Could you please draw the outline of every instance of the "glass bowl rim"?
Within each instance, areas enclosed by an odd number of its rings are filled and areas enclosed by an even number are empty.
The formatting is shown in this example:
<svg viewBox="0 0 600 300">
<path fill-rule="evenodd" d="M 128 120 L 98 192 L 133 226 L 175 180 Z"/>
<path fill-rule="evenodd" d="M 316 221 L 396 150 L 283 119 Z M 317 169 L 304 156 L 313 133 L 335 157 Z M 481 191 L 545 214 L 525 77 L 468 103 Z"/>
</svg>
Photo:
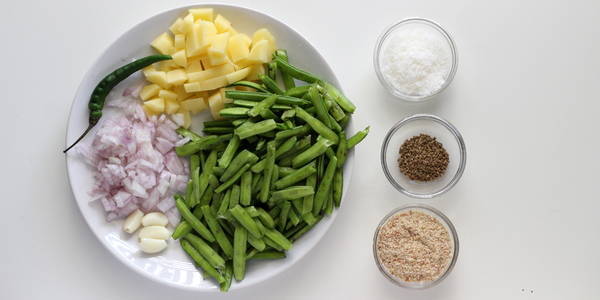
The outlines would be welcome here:
<svg viewBox="0 0 600 300">
<path fill-rule="evenodd" d="M 424 289 L 432 287 L 438 284 L 446 278 L 452 271 L 456 263 L 459 252 L 459 238 L 455 227 L 448 217 L 439 210 L 431 206 L 417 203 L 413 203 L 400 206 L 393 209 L 381 219 L 376 228 L 373 238 L 373 256 L 376 264 L 380 272 L 389 280 L 393 283 L 401 287 L 413 289 Z M 435 280 L 428 282 L 422 286 L 412 286 L 406 282 L 396 278 L 387 272 L 379 260 L 377 253 L 377 239 L 380 230 L 387 221 L 393 216 L 399 212 L 405 210 L 409 210 L 411 209 L 418 209 L 426 211 L 440 220 L 446 225 L 453 240 L 453 257 L 443 274 Z"/>
<path fill-rule="evenodd" d="M 462 136 L 456 127 L 446 120 L 440 117 L 430 114 L 414 114 L 403 119 L 398 122 L 389 130 L 384 139 L 381 149 L 380 158 L 383 170 L 385 175 L 388 180 L 397 190 L 406 195 L 414 198 L 425 199 L 430 199 L 445 193 L 455 186 L 461 177 L 465 169 L 466 163 L 466 147 Z M 390 171 L 387 164 L 387 150 L 392 136 L 402 127 L 408 123 L 417 120 L 427 120 L 435 122 L 444 126 L 454 137 L 457 142 L 460 152 L 460 156 L 458 168 L 449 183 L 439 190 L 432 193 L 424 194 L 414 193 L 409 191 L 403 187 L 395 180 Z"/>
<path fill-rule="evenodd" d="M 386 89 L 390 93 L 397 98 L 409 102 L 423 102 L 433 98 L 445 90 L 453 80 L 458 68 L 458 51 L 453 38 L 450 33 L 443 28 L 440 24 L 430 19 L 418 17 L 409 17 L 411 18 L 406 18 L 389 25 L 380 35 L 377 40 L 374 51 L 373 62 L 376 75 L 381 83 Z M 447 78 L 442 86 L 432 94 L 423 96 L 413 96 L 405 94 L 396 89 L 388 83 L 380 69 L 379 59 L 383 44 L 392 31 L 410 22 L 419 22 L 424 23 L 439 31 L 449 44 L 452 56 L 452 65 Z"/>
</svg>

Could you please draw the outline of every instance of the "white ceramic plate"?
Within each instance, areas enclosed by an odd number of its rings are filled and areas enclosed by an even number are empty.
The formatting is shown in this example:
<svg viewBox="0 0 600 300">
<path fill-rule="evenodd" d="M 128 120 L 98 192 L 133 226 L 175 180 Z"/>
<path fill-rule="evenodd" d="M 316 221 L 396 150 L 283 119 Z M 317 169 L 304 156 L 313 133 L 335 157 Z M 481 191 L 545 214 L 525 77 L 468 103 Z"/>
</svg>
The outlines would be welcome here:
<svg viewBox="0 0 600 300">
<path fill-rule="evenodd" d="M 88 112 L 87 105 L 91 91 L 103 76 L 118 67 L 135 59 L 152 53 L 149 43 L 158 35 L 167 30 L 170 24 L 179 16 L 183 15 L 188 8 L 204 6 L 211 7 L 231 21 L 238 31 L 250 34 L 262 27 L 268 28 L 276 36 L 278 47 L 288 49 L 291 63 L 319 75 L 339 87 L 339 83 L 331 69 L 323 58 L 311 44 L 298 33 L 280 21 L 266 14 L 250 9 L 237 6 L 217 4 L 203 4 L 169 10 L 152 17 L 132 28 L 116 40 L 100 57 L 86 74 L 75 95 L 68 124 L 66 144 L 73 142 L 87 126 Z M 116 257 L 126 265 L 137 272 L 153 280 L 175 287 L 198 291 L 219 291 L 213 280 L 205 280 L 182 250 L 176 241 L 171 240 L 167 250 L 158 255 L 145 255 L 138 250 L 135 237 L 124 233 L 121 229 L 122 221 L 107 222 L 103 211 L 99 203 L 92 202 L 88 192 L 93 184 L 92 171 L 74 152 L 68 154 L 66 159 L 68 174 L 72 190 L 80 210 L 91 229 L 105 247 Z M 311 250 L 324 235 L 335 219 L 336 211 L 332 216 L 327 217 L 295 243 L 285 259 L 269 261 L 249 261 L 245 279 L 239 283 L 233 282 L 231 290 L 253 285 L 270 278 L 292 266 Z M 353 154 L 351 150 L 344 172 L 344 194 L 346 193 L 353 164 Z M 119 92 L 126 86 L 142 80 L 138 73 L 118 86 L 115 92 Z M 206 113 L 195 116 L 194 125 L 199 125 L 202 121 L 210 119 L 210 115 Z M 353 132 L 351 121 L 347 131 Z M 202 126 L 194 126 L 197 131 Z M 89 137 L 82 142 L 89 142 Z"/>
</svg>

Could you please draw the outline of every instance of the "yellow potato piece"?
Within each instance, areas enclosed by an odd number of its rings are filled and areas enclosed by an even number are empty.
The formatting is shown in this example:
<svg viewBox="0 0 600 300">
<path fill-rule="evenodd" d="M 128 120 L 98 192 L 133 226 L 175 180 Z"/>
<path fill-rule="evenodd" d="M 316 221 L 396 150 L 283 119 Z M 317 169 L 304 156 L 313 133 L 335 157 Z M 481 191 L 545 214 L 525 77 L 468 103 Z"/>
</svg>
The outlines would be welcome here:
<svg viewBox="0 0 600 300">
<path fill-rule="evenodd" d="M 171 86 L 167 81 L 166 72 L 162 71 L 155 71 L 152 70 L 148 71 L 144 71 L 145 76 L 148 81 L 156 84 L 163 88 L 167 89 Z"/>
<path fill-rule="evenodd" d="M 208 50 L 208 55 L 209 63 L 213 66 L 221 65 L 227 62 L 227 47 L 230 33 L 226 32 L 224 33 L 218 34 L 214 37 L 211 45 Z"/>
<path fill-rule="evenodd" d="M 176 50 L 180 50 L 185 49 L 185 34 L 181 33 L 182 34 L 176 34 L 174 37 L 174 46 Z"/>
<path fill-rule="evenodd" d="M 220 91 L 217 91 L 217 92 L 209 96 L 208 101 L 208 105 L 209 105 L 212 117 L 216 120 L 222 119 L 222 118 L 219 113 L 222 108 L 223 110 L 224 104 L 223 99 Z"/>
<path fill-rule="evenodd" d="M 197 98 L 192 98 L 185 100 L 181 102 L 181 107 L 186 110 L 194 114 L 198 113 L 208 108 L 208 107 L 203 97 L 199 97 Z"/>
<path fill-rule="evenodd" d="M 169 34 L 165 32 L 157 37 L 151 44 L 152 47 L 162 54 L 167 54 L 167 55 L 171 54 L 175 51 L 174 44 L 173 40 Z"/>
<path fill-rule="evenodd" d="M 168 83 L 174 85 L 180 85 L 186 82 L 187 80 L 187 73 L 182 69 L 176 69 L 166 73 Z"/>
<path fill-rule="evenodd" d="M 249 48 L 250 44 L 249 38 L 243 34 L 237 34 L 230 37 L 227 50 L 229 56 L 233 63 L 237 63 L 242 60 L 247 58 L 251 52 Z"/>
<path fill-rule="evenodd" d="M 165 108 L 164 112 L 167 114 L 172 114 L 176 113 L 179 109 L 180 108 L 180 104 L 178 102 L 174 101 L 165 101 Z"/>
<path fill-rule="evenodd" d="M 213 78 L 231 73 L 235 71 L 233 64 L 223 64 L 223 65 L 204 70 L 198 72 L 188 73 L 188 78 L 189 82 L 195 82 L 202 81 Z"/>
<path fill-rule="evenodd" d="M 224 17 L 222 15 L 218 14 L 215 19 L 214 22 L 218 32 L 219 33 L 229 32 L 232 27 L 231 28 L 231 23 Z"/>
<path fill-rule="evenodd" d="M 143 100 L 148 100 L 155 96 L 157 96 L 161 88 L 159 85 L 155 84 L 150 84 L 145 86 L 144 86 L 140 92 L 140 98 Z"/>
<path fill-rule="evenodd" d="M 165 102 L 163 99 L 159 98 L 154 98 L 156 99 L 149 100 L 145 102 L 144 103 L 144 108 L 151 112 L 155 114 L 159 114 L 164 112 L 165 106 Z"/>
<path fill-rule="evenodd" d="M 172 88 L 172 90 L 176 95 L 177 93 L 177 101 L 181 101 L 191 96 L 190 95 L 190 94 L 186 92 L 184 86 L 182 85 L 177 85 Z"/>
<path fill-rule="evenodd" d="M 196 20 L 203 20 L 212 22 L 213 20 L 213 9 L 211 8 L 197 8 L 193 9 L 189 9 L 188 12 L 193 15 Z"/>
<path fill-rule="evenodd" d="M 160 90 L 158 94 L 158 97 L 165 100 L 166 101 L 176 101 L 177 97 L 177 94 L 172 91 L 162 89 L 164 90 Z"/>
<path fill-rule="evenodd" d="M 191 59 L 192 58 L 188 59 L 188 64 L 186 68 L 186 70 L 188 73 L 192 73 L 202 71 L 203 69 L 201 63 L 199 59 L 198 60 L 190 61 Z"/>
<path fill-rule="evenodd" d="M 248 80 L 259 80 L 259 75 L 264 74 L 266 73 L 264 66 L 261 64 L 255 64 L 257 65 L 252 65 L 251 68 L 250 72 L 246 78 Z"/>
<path fill-rule="evenodd" d="M 250 73 L 251 69 L 250 67 L 247 67 L 231 73 L 225 75 L 227 79 L 229 84 L 239 81 L 245 78 Z"/>
<path fill-rule="evenodd" d="M 188 34 L 188 35 L 192 33 L 192 29 L 194 22 L 194 17 L 191 13 L 187 13 L 189 14 L 185 16 L 183 20 L 183 30 L 182 28 L 183 33 Z"/>
<path fill-rule="evenodd" d="M 253 45 L 247 60 L 252 63 L 265 63 L 269 62 L 271 57 L 272 51 L 270 50 L 271 48 L 268 41 L 266 40 L 261 40 L 257 42 L 257 43 Z"/>
<path fill-rule="evenodd" d="M 177 19 L 169 28 L 171 32 L 175 35 L 179 34 L 184 32 L 184 22 L 182 18 L 177 18 Z"/>
<path fill-rule="evenodd" d="M 259 41 L 263 40 L 267 40 L 273 47 L 274 48 L 276 44 L 274 36 L 272 35 L 270 31 L 264 28 L 261 28 L 254 33 L 252 39 L 252 45 L 256 45 Z"/>
<path fill-rule="evenodd" d="M 173 61 L 178 65 L 185 68 L 186 66 L 187 68 L 188 64 L 186 53 L 184 49 L 176 52 L 172 55 Z"/>
<path fill-rule="evenodd" d="M 226 76 L 221 76 L 202 81 L 183 84 L 187 93 L 195 92 L 206 91 L 215 89 L 226 86 L 228 83 Z"/>
</svg>

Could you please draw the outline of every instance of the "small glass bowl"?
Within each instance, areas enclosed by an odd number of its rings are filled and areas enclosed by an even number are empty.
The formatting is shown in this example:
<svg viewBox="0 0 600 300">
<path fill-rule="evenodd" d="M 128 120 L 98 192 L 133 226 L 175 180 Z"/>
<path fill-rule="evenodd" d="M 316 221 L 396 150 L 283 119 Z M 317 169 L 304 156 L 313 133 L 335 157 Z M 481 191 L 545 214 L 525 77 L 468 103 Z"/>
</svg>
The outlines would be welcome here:
<svg viewBox="0 0 600 300">
<path fill-rule="evenodd" d="M 400 99 L 412 102 L 419 102 L 433 98 L 447 88 L 454 78 L 458 65 L 458 53 L 453 39 L 450 34 L 446 31 L 437 23 L 431 20 L 422 18 L 407 18 L 389 26 L 380 36 L 377 41 L 374 52 L 374 56 L 373 60 L 375 72 L 380 82 L 391 94 Z M 444 83 L 438 90 L 428 95 L 409 95 L 397 89 L 391 84 L 386 79 L 382 72 L 380 62 L 380 55 L 384 50 L 386 42 L 392 33 L 397 30 L 409 26 L 424 26 L 440 33 L 448 43 L 451 51 L 452 65 Z"/>
<path fill-rule="evenodd" d="M 464 171 L 466 163 L 466 147 L 463 138 L 457 129 L 447 121 L 434 115 L 426 114 L 415 114 L 400 121 L 393 126 L 386 135 L 383 142 L 380 155 L 382 167 L 385 175 L 389 181 L 397 190 L 406 195 L 411 197 L 425 199 L 441 195 L 451 189 L 460 179 Z M 449 157 L 449 164 L 444 174 L 435 180 L 424 182 L 411 180 L 406 176 L 400 172 L 398 162 L 400 146 L 408 139 L 421 133 L 430 135 L 442 144 L 448 153 Z"/>
<path fill-rule="evenodd" d="M 395 284 L 402 287 L 416 289 L 425 289 L 437 285 L 450 274 L 456 263 L 459 251 L 459 242 L 457 233 L 455 228 L 451 221 L 441 212 L 433 207 L 421 204 L 411 204 L 399 207 L 393 210 L 384 217 L 377 226 L 373 239 L 373 253 L 376 265 L 380 271 L 384 276 Z M 383 227 L 390 218 L 398 213 L 411 210 L 425 213 L 437 219 L 446 229 L 451 237 L 453 248 L 453 256 L 447 268 L 441 276 L 432 281 L 428 281 L 412 282 L 404 281 L 390 274 L 382 264 L 377 254 L 377 242 L 380 229 Z"/>
</svg>

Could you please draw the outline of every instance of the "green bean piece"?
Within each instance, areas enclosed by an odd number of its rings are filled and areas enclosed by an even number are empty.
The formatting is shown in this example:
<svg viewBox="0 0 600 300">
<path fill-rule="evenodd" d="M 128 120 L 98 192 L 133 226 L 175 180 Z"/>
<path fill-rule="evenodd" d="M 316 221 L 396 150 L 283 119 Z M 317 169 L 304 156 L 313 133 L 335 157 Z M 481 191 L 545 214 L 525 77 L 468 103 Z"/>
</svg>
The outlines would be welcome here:
<svg viewBox="0 0 600 300">
<path fill-rule="evenodd" d="M 217 282 L 221 284 L 221 283 L 225 282 L 225 278 L 205 259 L 202 256 L 192 245 L 188 240 L 182 239 L 180 242 L 181 246 L 186 253 L 192 258 L 194 262 L 210 276 L 217 280 Z"/>
<path fill-rule="evenodd" d="M 327 158 L 330 159 L 333 157 L 336 157 L 337 159 L 335 152 L 330 148 L 332 147 L 328 148 L 325 152 Z"/>
<path fill-rule="evenodd" d="M 186 191 L 184 199 L 185 204 L 190 208 L 192 203 L 191 203 L 193 195 L 193 186 L 191 178 L 189 181 L 188 179 L 188 183 L 186 187 Z M 191 177 L 193 173 L 190 167 L 190 175 Z"/>
<path fill-rule="evenodd" d="M 225 267 L 225 260 L 209 245 L 205 242 L 199 237 L 195 235 L 190 233 L 185 236 L 184 239 L 191 243 L 194 247 L 202 256 L 208 262 L 216 269 L 221 269 Z"/>
<path fill-rule="evenodd" d="M 230 90 L 225 92 L 226 97 L 233 100 L 241 100 L 260 101 L 272 95 L 271 93 L 256 92 L 242 91 Z M 276 102 L 277 104 L 286 105 L 298 105 L 302 106 L 311 105 L 310 101 L 303 99 L 290 96 L 278 95 Z"/>
<path fill-rule="evenodd" d="M 250 234 L 257 238 L 261 238 L 262 234 L 258 227 L 256 223 L 250 216 L 245 209 L 238 205 L 228 210 L 231 214 L 236 220 L 240 225 L 247 229 Z"/>
<path fill-rule="evenodd" d="M 238 81 L 229 85 L 229 87 L 238 86 L 247 87 L 252 88 L 261 92 L 269 93 L 267 92 L 269 92 L 264 86 L 254 82 L 250 81 Z"/>
<path fill-rule="evenodd" d="M 273 188 L 275 183 L 279 177 L 279 167 L 275 164 L 273 168 L 273 170 L 270 185 L 272 191 Z"/>
<path fill-rule="evenodd" d="M 264 230 L 265 240 L 270 240 L 274 242 L 280 248 L 287 251 L 291 249 L 292 245 L 292 243 L 280 232 L 274 229 L 264 228 L 263 226 Z M 269 244 L 268 241 L 267 244 Z"/>
<path fill-rule="evenodd" d="M 370 129 L 370 125 L 363 130 L 358 132 L 347 140 L 347 149 L 351 149 L 359 143 L 368 135 Z"/>
<path fill-rule="evenodd" d="M 310 186 L 295 186 L 285 189 L 277 191 L 271 193 L 271 201 L 276 202 L 283 200 L 292 200 L 300 198 L 314 194 L 314 188 Z"/>
<path fill-rule="evenodd" d="M 342 108 L 332 99 L 329 96 L 329 94 L 326 94 L 325 96 L 332 104 L 329 110 L 330 113 L 333 118 L 338 122 L 343 119 L 346 115 Z"/>
<path fill-rule="evenodd" d="M 287 73 L 282 70 L 280 70 L 282 77 L 282 81 L 284 84 L 286 91 L 295 87 L 295 83 L 293 77 Z M 279 49 L 275 51 L 274 55 L 281 58 L 283 61 L 288 62 L 288 58 L 287 51 L 283 49 Z"/>
<path fill-rule="evenodd" d="M 266 71 L 267 76 L 274 81 L 276 80 L 277 68 L 277 64 L 273 61 L 268 62 L 270 63 L 264 64 L 267 66 Z M 263 75 L 265 74 L 260 74 Z"/>
<path fill-rule="evenodd" d="M 240 189 L 240 204 L 244 206 L 247 206 L 251 204 L 252 190 L 252 183 L 253 177 L 252 172 L 248 171 L 243 174 L 241 178 Z"/>
<path fill-rule="evenodd" d="M 342 109 L 349 113 L 353 113 L 356 109 L 356 106 L 347 98 L 335 87 L 329 83 L 321 81 L 319 85 L 323 86 L 327 94 L 329 94 L 337 103 Z"/>
<path fill-rule="evenodd" d="M 277 190 L 283 189 L 288 187 L 316 173 L 316 163 L 312 163 L 308 164 L 301 168 L 292 172 L 290 174 L 275 182 L 274 187 Z"/>
<path fill-rule="evenodd" d="M 182 220 L 177 226 L 174 230 L 171 236 L 172 236 L 172 238 L 176 240 L 186 235 L 192 231 L 193 229 L 189 223 L 184 220 Z"/>
<path fill-rule="evenodd" d="M 223 134 L 232 133 L 234 132 L 234 128 L 232 127 L 208 127 L 203 129 L 203 132 L 207 134 Z"/>
<path fill-rule="evenodd" d="M 323 217 L 322 215 L 315 219 L 315 221 L 310 225 L 306 226 L 302 229 L 297 232 L 291 237 L 288 239 L 292 242 L 295 242 L 307 232 L 313 228 Z"/>
<path fill-rule="evenodd" d="M 239 136 L 242 140 L 250 137 L 268 132 L 274 130 L 277 126 L 275 120 L 269 119 L 244 127 L 239 127 L 235 130 L 235 134 Z"/>
<path fill-rule="evenodd" d="M 254 164 L 259 158 L 253 153 L 247 150 L 243 150 L 237 154 L 230 163 L 223 174 L 219 179 L 222 183 L 228 180 L 246 164 Z"/>
<path fill-rule="evenodd" d="M 279 178 L 282 178 L 293 173 L 294 172 L 298 170 L 288 167 L 281 167 L 280 165 L 279 170 Z"/>
<path fill-rule="evenodd" d="M 339 139 L 336 133 L 320 121 L 312 116 L 300 107 L 296 107 L 296 116 L 300 118 L 306 122 L 312 129 L 321 135 L 325 138 L 331 140 L 335 145 Z"/>
<path fill-rule="evenodd" d="M 301 215 L 303 216 L 301 216 L 304 222 L 309 225 L 313 225 L 316 221 L 317 219 L 315 218 L 311 212 L 307 213 Z"/>
<path fill-rule="evenodd" d="M 234 184 L 231 189 L 232 192 L 231 193 L 229 201 L 230 201 L 229 205 L 230 209 L 239 204 L 240 194 L 240 186 L 236 184 Z"/>
<path fill-rule="evenodd" d="M 203 124 L 204 128 L 213 127 L 233 127 L 232 121 L 230 120 L 210 120 L 212 121 L 207 121 L 203 122 Z M 180 127 L 178 130 L 183 128 L 184 127 Z"/>
<path fill-rule="evenodd" d="M 338 123 L 332 116 L 328 114 L 327 117 L 329 118 L 330 122 L 330 128 L 331 128 L 336 132 L 338 133 L 342 131 L 343 129 Z"/>
<path fill-rule="evenodd" d="M 268 109 L 273 105 L 274 105 L 277 98 L 275 94 L 264 99 L 258 103 L 247 112 L 248 116 L 252 117 L 256 117 L 260 115 L 261 112 Z"/>
<path fill-rule="evenodd" d="M 231 107 L 229 108 L 224 108 L 219 111 L 219 115 L 222 117 L 227 118 L 241 118 L 246 117 L 249 110 L 248 108 L 240 107 Z"/>
<path fill-rule="evenodd" d="M 286 120 L 291 119 L 294 117 L 295 117 L 295 110 L 293 109 L 289 109 L 291 110 L 286 110 L 282 113 L 281 118 L 282 120 Z"/>
<path fill-rule="evenodd" d="M 284 251 L 284 249 L 279 245 L 271 239 L 268 237 L 264 236 L 263 239 L 266 245 L 267 246 L 277 251 Z"/>
<path fill-rule="evenodd" d="M 279 216 L 278 229 L 278 230 L 282 231 L 286 228 L 287 221 L 291 207 L 291 203 L 288 201 L 284 201 L 284 202 L 280 204 L 281 208 L 281 212 Z"/>
<path fill-rule="evenodd" d="M 223 293 L 224 292 L 228 291 L 231 285 L 233 276 L 232 264 L 228 262 L 224 271 L 223 274 L 224 281 L 220 284 L 220 289 Z"/>
<path fill-rule="evenodd" d="M 220 193 L 222 192 L 231 186 L 236 182 L 239 180 L 243 173 L 250 169 L 251 165 L 247 164 L 243 167 L 236 173 L 227 181 L 222 184 L 216 189 L 215 188 L 215 192 Z"/>
<path fill-rule="evenodd" d="M 215 166 L 213 169 L 213 175 L 217 177 L 218 178 L 223 175 L 226 169 L 222 167 L 218 166 Z"/>
<path fill-rule="evenodd" d="M 324 207 L 324 211 L 326 215 L 331 215 L 333 211 L 333 190 L 331 186 L 326 196 L 326 199 Z"/>
<path fill-rule="evenodd" d="M 188 222 L 194 230 L 200 234 L 203 238 L 210 242 L 214 242 L 215 239 L 211 232 L 204 226 L 197 217 L 193 215 L 191 211 L 187 208 L 184 202 L 180 199 L 175 199 L 176 206 L 184 220 Z"/>
<path fill-rule="evenodd" d="M 231 192 L 230 188 L 225 194 L 224 196 L 217 212 L 217 216 L 224 216 L 227 211 L 228 211 L 229 207 L 229 200 Z"/>
<path fill-rule="evenodd" d="M 260 73 L 259 78 L 264 85 L 272 92 L 279 95 L 283 95 L 284 91 L 280 88 L 275 80 L 266 75 Z"/>
<path fill-rule="evenodd" d="M 339 138 L 340 138 L 336 151 L 336 156 L 338 164 L 337 167 L 341 169 L 344 165 L 346 160 L 347 154 L 347 143 L 346 136 L 344 131 L 343 131 L 339 133 Z"/>
<path fill-rule="evenodd" d="M 300 69 L 292 65 L 285 61 L 278 55 L 275 60 L 279 68 L 284 72 L 295 78 L 303 81 L 309 83 L 313 83 L 321 80 L 314 75 L 306 71 Z"/>
<path fill-rule="evenodd" d="M 251 217 L 254 218 L 258 217 L 259 214 L 257 209 L 253 206 L 249 206 L 244 208 L 246 209 L 246 210 Z"/>
<path fill-rule="evenodd" d="M 248 234 L 245 228 L 240 226 L 236 226 L 234 233 L 233 256 L 233 270 L 234 278 L 238 281 L 243 280 L 245 274 L 246 266 L 246 258 L 247 238 Z"/>
<path fill-rule="evenodd" d="M 257 176 L 253 176 L 252 187 L 252 193 L 253 195 L 257 193 L 260 189 L 261 188 L 259 188 L 262 181 L 262 175 L 260 174 L 255 175 Z"/>
<path fill-rule="evenodd" d="M 92 92 L 88 105 L 89 112 L 88 121 L 88 126 L 81 136 L 72 144 L 63 151 L 64 154 L 83 139 L 99 121 L 102 116 L 102 112 L 106 98 L 111 90 L 119 83 L 137 71 L 156 62 L 171 59 L 172 57 L 168 55 L 151 55 L 136 60 L 115 70 L 104 77 L 96 86 Z"/>
<path fill-rule="evenodd" d="M 240 139 L 236 134 L 229 142 L 224 152 L 221 157 L 218 161 L 218 166 L 223 168 L 227 168 L 228 167 L 236 152 L 239 147 L 240 143 Z"/>
<path fill-rule="evenodd" d="M 308 91 L 308 95 L 315 109 L 319 120 L 328 127 L 331 128 L 331 123 L 328 112 L 323 99 L 316 86 L 312 86 Z"/>
<path fill-rule="evenodd" d="M 333 181 L 333 200 L 336 207 L 339 207 L 341 203 L 343 190 L 343 168 L 338 168 L 335 173 Z"/>
<path fill-rule="evenodd" d="M 285 93 L 285 95 L 295 97 L 302 98 L 308 91 L 308 89 L 312 86 L 310 85 L 301 85 L 303 86 L 299 86 L 288 89 Z"/>
<path fill-rule="evenodd" d="M 261 102 L 252 101 L 248 100 L 243 100 L 237 99 L 239 100 L 234 100 L 233 103 L 234 104 L 238 106 L 249 108 L 252 108 Z M 292 107 L 288 105 L 277 104 L 273 104 L 270 108 L 273 110 L 279 111 L 283 111 L 292 110 Z M 231 120 L 232 124 L 235 124 L 237 120 L 238 121 L 242 120 L 244 119 L 237 119 L 232 121 Z"/>
<path fill-rule="evenodd" d="M 250 121 L 248 120 L 250 119 L 243 118 L 245 119 L 238 119 L 232 120 L 232 125 L 233 123 L 234 127 L 238 127 Z"/>
<path fill-rule="evenodd" d="M 272 119 L 276 121 L 280 121 L 280 119 L 274 112 L 269 109 L 264 109 L 260 111 L 260 116 L 264 119 Z M 285 128 L 279 128 L 284 125 L 282 124 L 277 123 L 277 129 L 287 129 Z"/>
<path fill-rule="evenodd" d="M 264 203 L 267 202 L 270 190 L 270 183 L 275 165 L 275 156 L 276 150 L 274 142 L 269 142 L 267 145 L 267 153 L 265 165 L 263 173 L 263 181 L 259 195 L 259 200 Z"/>
<path fill-rule="evenodd" d="M 337 160 L 334 156 L 329 162 L 326 169 L 322 180 L 315 195 L 313 211 L 312 210 L 313 215 L 318 215 L 320 211 L 325 208 L 326 201 L 330 194 L 330 190 L 337 165 Z"/>
<path fill-rule="evenodd" d="M 280 161 L 280 165 L 289 166 L 290 166 L 292 160 L 297 154 L 302 152 L 306 150 L 311 147 L 312 141 L 312 137 L 309 135 L 303 138 L 297 142 L 293 149 L 284 154 L 280 157 L 279 156 Z M 283 164 L 284 159 L 285 160 L 289 160 L 289 164 Z"/>
<path fill-rule="evenodd" d="M 233 249 L 232 245 L 230 241 L 225 234 L 223 230 L 219 224 L 216 217 L 210 207 L 205 205 L 200 208 L 203 214 L 206 225 L 207 224 L 216 240 L 217 243 L 223 252 L 226 257 L 231 258 L 233 255 Z"/>
<path fill-rule="evenodd" d="M 189 138 L 192 141 L 196 141 L 202 139 L 203 137 L 198 135 L 190 130 L 183 127 L 179 127 L 176 131 L 181 136 Z"/>
<path fill-rule="evenodd" d="M 269 251 L 264 251 L 258 252 L 250 257 L 246 258 L 249 259 L 279 259 L 286 258 L 286 256 L 285 252 L 276 251 L 268 250 Z"/>
<path fill-rule="evenodd" d="M 189 142 L 183 145 L 179 146 L 175 148 L 176 154 L 179 156 L 188 156 L 202 150 L 206 150 L 218 143 L 219 143 L 219 138 L 215 135 L 210 135 L 212 136 L 207 136 L 200 140 L 194 141 Z"/>
<path fill-rule="evenodd" d="M 319 156 L 317 160 L 317 181 L 321 181 L 323 177 L 325 169 L 325 156 Z"/>
<path fill-rule="evenodd" d="M 209 205 L 212 198 L 214 193 L 214 189 L 212 185 L 209 185 L 206 189 L 200 200 L 198 204 L 201 205 Z"/>
<path fill-rule="evenodd" d="M 264 209 L 260 208 L 257 209 L 259 219 L 262 223 L 265 226 L 269 228 L 273 228 L 275 227 L 275 223 L 273 219 L 270 214 L 265 211 Z"/>
<path fill-rule="evenodd" d="M 210 208 L 214 216 L 215 214 L 215 217 L 221 205 L 224 197 L 224 194 L 222 193 L 214 193 L 212 203 L 211 201 Z M 209 228 L 210 230 L 210 225 Z"/>
<path fill-rule="evenodd" d="M 289 215 L 288 217 L 289 221 L 287 227 L 285 228 L 289 228 L 291 224 L 291 226 L 296 226 L 300 223 L 300 219 L 298 215 L 295 210 L 296 209 L 292 209 L 289 211 Z"/>
<path fill-rule="evenodd" d="M 286 130 L 282 131 L 276 133 L 275 138 L 275 140 L 279 140 L 289 138 L 295 136 L 299 136 L 306 135 L 310 130 L 310 126 L 306 125 L 302 125 L 304 126 L 298 126 L 291 129 Z"/>
<path fill-rule="evenodd" d="M 259 251 L 261 251 L 265 250 L 266 246 L 266 245 L 263 239 L 261 238 L 257 238 L 251 235 L 247 235 L 247 240 L 250 245 L 255 249 Z"/>
<path fill-rule="evenodd" d="M 318 139 L 316 143 L 306 150 L 296 156 L 292 161 L 292 167 L 297 168 L 303 166 L 314 159 L 325 153 L 330 146 L 334 144 L 333 142 L 325 138 L 321 138 L 323 139 Z"/>
</svg>

